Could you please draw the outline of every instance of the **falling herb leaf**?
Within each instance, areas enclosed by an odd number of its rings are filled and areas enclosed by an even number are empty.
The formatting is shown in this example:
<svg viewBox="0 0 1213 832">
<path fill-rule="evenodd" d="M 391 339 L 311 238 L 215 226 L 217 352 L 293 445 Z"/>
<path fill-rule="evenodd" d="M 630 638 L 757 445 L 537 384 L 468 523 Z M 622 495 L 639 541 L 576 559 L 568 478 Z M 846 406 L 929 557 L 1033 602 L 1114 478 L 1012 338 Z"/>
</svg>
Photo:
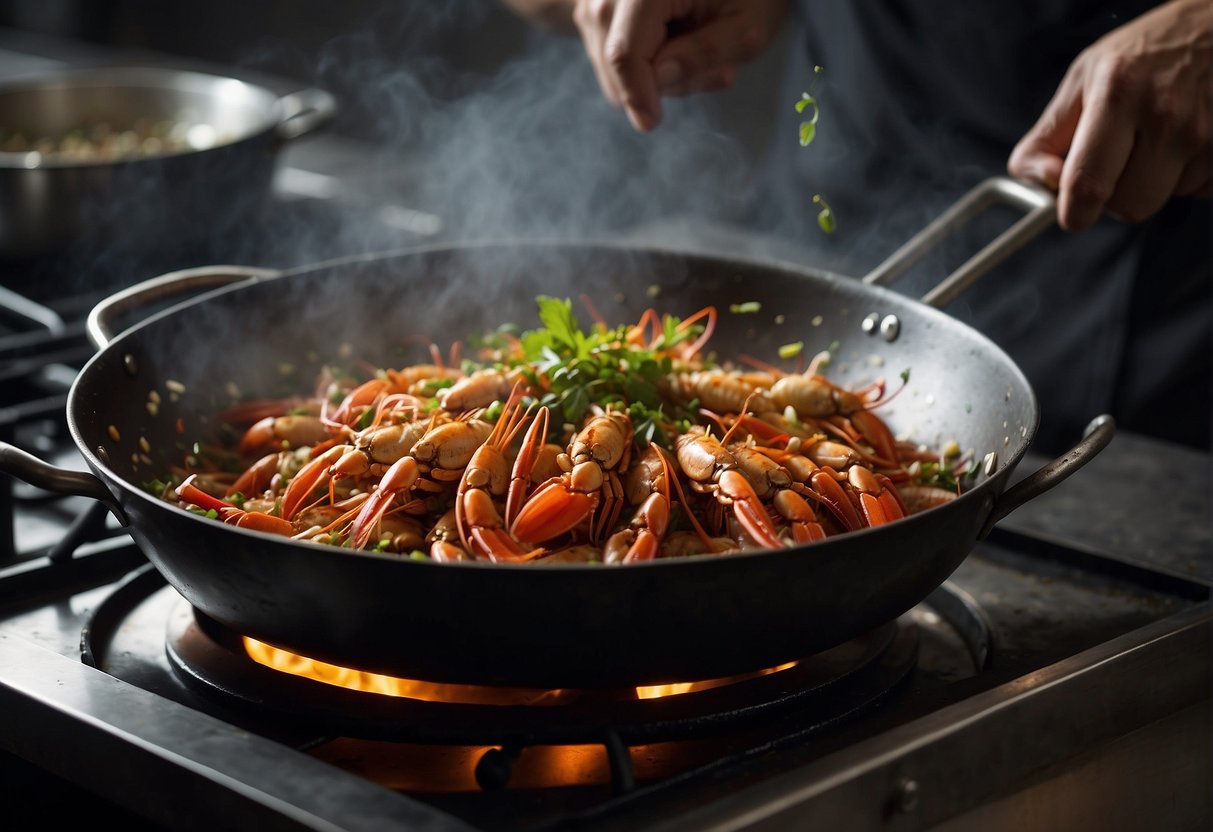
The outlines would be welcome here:
<svg viewBox="0 0 1213 832">
<path fill-rule="evenodd" d="M 819 227 L 827 234 L 831 234 L 835 232 L 837 225 L 835 216 L 831 208 L 820 194 L 816 194 L 812 199 L 813 203 L 819 205 L 821 208 L 817 218 Z"/>
<path fill-rule="evenodd" d="M 811 115 L 799 124 L 799 140 L 802 147 L 810 145 L 816 137 L 817 125 L 820 115 L 820 105 L 814 94 L 817 78 L 823 71 L 823 67 L 815 64 L 813 81 L 808 91 L 804 92 L 794 105 L 797 112 L 802 114 L 811 109 Z M 837 228 L 837 220 L 833 211 L 820 194 L 815 194 L 812 201 L 820 207 L 817 217 L 818 225 L 825 234 L 833 234 Z"/>
<path fill-rule="evenodd" d="M 810 117 L 806 120 L 801 122 L 799 126 L 800 142 L 801 146 L 808 146 L 816 136 L 816 126 L 819 116 L 819 107 L 816 99 L 806 91 L 795 105 L 797 112 L 803 114 L 806 108 L 811 107 L 812 111 Z"/>
<path fill-rule="evenodd" d="M 901 371 L 900 377 L 904 383 L 908 383 L 910 376 L 910 368 L 906 368 Z"/>
<path fill-rule="evenodd" d="M 793 358 L 801 354 L 804 346 L 803 342 L 798 341 L 780 346 L 778 350 L 778 354 L 780 358 L 787 359 Z"/>
<path fill-rule="evenodd" d="M 758 313 L 761 309 L 761 303 L 756 301 L 731 304 L 729 308 L 731 313 L 739 314 Z"/>
</svg>

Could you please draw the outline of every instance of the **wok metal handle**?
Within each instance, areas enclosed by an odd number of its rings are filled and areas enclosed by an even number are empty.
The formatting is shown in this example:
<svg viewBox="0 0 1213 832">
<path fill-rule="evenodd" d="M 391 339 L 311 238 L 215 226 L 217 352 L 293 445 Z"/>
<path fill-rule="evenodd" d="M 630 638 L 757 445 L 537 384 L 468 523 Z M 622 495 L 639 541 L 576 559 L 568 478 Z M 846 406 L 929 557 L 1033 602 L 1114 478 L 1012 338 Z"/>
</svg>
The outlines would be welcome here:
<svg viewBox="0 0 1213 832">
<path fill-rule="evenodd" d="M 1026 214 L 943 280 L 922 298 L 922 302 L 937 308 L 944 307 L 962 293 L 977 280 L 1056 222 L 1056 199 L 1054 194 L 1038 185 L 1000 175 L 982 181 L 862 279 L 867 284 L 885 285 L 903 274 L 941 241 L 996 204 L 1020 208 Z"/>
<path fill-rule="evenodd" d="M 278 101 L 283 113 L 273 131 L 280 141 L 289 141 L 316 130 L 332 121 L 336 113 L 336 100 L 330 93 L 315 88 L 309 88 L 282 96 Z"/>
<path fill-rule="evenodd" d="M 31 485 L 57 494 L 86 497 L 102 503 L 110 510 L 123 526 L 129 525 L 125 513 L 112 493 L 102 480 L 90 472 L 57 467 L 45 462 L 13 445 L 0 441 L 0 470 L 5 472 Z"/>
<path fill-rule="evenodd" d="M 979 539 L 984 539 L 996 524 L 1017 508 L 1052 488 L 1085 465 L 1109 444 L 1115 432 L 1114 418 L 1105 414 L 1096 417 L 1086 426 L 1083 437 L 1069 452 L 1047 464 L 1005 491 L 996 502 L 979 535 Z"/>
<path fill-rule="evenodd" d="M 207 266 L 182 270 L 155 277 L 126 288 L 102 300 L 90 312 L 86 323 L 88 337 L 98 349 L 103 349 L 115 336 L 115 321 L 119 316 L 163 300 L 192 292 L 197 293 L 243 281 L 277 278 L 282 272 L 266 268 L 237 266 Z"/>
</svg>

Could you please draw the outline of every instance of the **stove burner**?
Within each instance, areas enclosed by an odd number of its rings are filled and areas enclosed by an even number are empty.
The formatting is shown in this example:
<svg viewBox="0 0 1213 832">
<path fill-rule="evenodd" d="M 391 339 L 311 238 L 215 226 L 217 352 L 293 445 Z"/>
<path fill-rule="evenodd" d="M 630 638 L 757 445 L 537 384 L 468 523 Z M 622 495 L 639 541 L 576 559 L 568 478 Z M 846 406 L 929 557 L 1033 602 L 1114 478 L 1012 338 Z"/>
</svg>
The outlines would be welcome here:
<svg viewBox="0 0 1213 832">
<path fill-rule="evenodd" d="M 621 795 L 644 783 L 662 782 L 702 766 L 745 757 L 771 745 L 821 733 L 873 711 L 897 693 L 920 662 L 920 644 L 933 664 L 939 647 L 937 627 L 950 626 L 978 670 L 991 645 L 982 612 L 964 592 L 945 584 L 930 603 L 857 639 L 779 669 L 744 676 L 704 689 L 657 697 L 645 689 L 539 691 L 463 685 L 422 685 L 422 698 L 356 690 L 277 670 L 251 658 L 240 635 L 198 612 L 167 585 L 150 563 L 132 574 L 93 611 L 81 639 L 84 663 L 100 668 L 121 665 L 121 632 L 141 622 L 165 634 L 150 649 L 161 651 L 165 673 L 190 700 L 196 698 L 247 727 L 392 788 L 418 792 L 545 788 L 555 785 L 602 785 Z M 453 701 L 440 701 L 438 694 L 454 693 Z M 569 773 L 589 780 L 561 781 Z"/>
<path fill-rule="evenodd" d="M 744 677 L 733 683 L 676 695 L 645 698 L 635 689 L 533 691 L 461 685 L 428 685 L 429 692 L 447 690 L 455 701 L 390 696 L 346 688 L 276 670 L 252 660 L 238 636 L 182 601 L 169 620 L 167 646 L 171 665 L 188 686 L 238 706 L 251 707 L 325 726 L 329 733 L 373 739 L 458 743 L 522 742 L 563 744 L 597 742 L 609 731 L 629 742 L 659 742 L 701 736 L 772 709 L 798 703 L 807 708 L 842 686 L 850 689 L 842 713 L 831 707 L 822 709 L 822 722 L 832 722 L 877 700 L 898 684 L 913 666 L 917 641 L 916 627 L 909 621 L 892 622 L 868 634 L 779 671 Z"/>
<path fill-rule="evenodd" d="M 601 746 L 605 751 L 612 785 L 618 794 L 633 789 L 636 779 L 629 747 L 707 738 L 772 711 L 797 706 L 811 711 L 819 728 L 844 720 L 875 705 L 903 680 L 914 665 L 918 640 L 917 626 L 907 620 L 890 623 L 870 633 L 788 667 L 691 692 L 651 698 L 641 689 L 535 691 L 464 685 L 422 685 L 428 698 L 444 691 L 457 701 L 392 696 L 342 687 L 264 666 L 247 655 L 241 638 L 181 601 L 169 620 L 167 646 L 170 663 L 186 684 L 237 706 L 253 707 L 302 721 L 331 735 L 411 743 L 487 746 L 475 764 L 475 781 L 485 790 L 504 787 L 524 749 L 536 746 Z"/>
</svg>

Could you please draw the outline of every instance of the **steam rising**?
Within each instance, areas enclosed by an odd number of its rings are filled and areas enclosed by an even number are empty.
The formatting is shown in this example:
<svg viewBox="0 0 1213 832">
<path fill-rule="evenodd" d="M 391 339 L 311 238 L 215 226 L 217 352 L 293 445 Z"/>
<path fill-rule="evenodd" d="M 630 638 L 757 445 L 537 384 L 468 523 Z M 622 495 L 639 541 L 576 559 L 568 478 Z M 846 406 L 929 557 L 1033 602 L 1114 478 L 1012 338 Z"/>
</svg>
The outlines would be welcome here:
<svg viewBox="0 0 1213 832">
<path fill-rule="evenodd" d="M 337 38 L 326 47 L 318 79 L 356 97 L 343 103 L 373 116 L 373 140 L 380 149 L 369 166 L 379 172 L 363 195 L 372 201 L 418 207 L 442 217 L 444 238 L 456 240 L 530 237 L 563 239 L 606 236 L 665 217 L 693 212 L 716 217 L 737 210 L 750 177 L 737 141 L 711 121 L 703 99 L 675 103 L 676 114 L 656 134 L 635 135 L 621 114 L 605 104 L 578 40 L 525 27 L 521 50 L 488 72 L 472 71 L 452 57 L 452 44 L 466 51 L 487 41 L 485 4 L 413 4 L 394 20 L 404 34 L 405 54 L 384 54 L 377 31 L 366 31 Z M 346 230 L 356 248 L 357 228 Z"/>
<path fill-rule="evenodd" d="M 508 239 L 577 240 L 623 239 L 679 245 L 666 228 L 689 217 L 727 222 L 743 213 L 755 194 L 754 160 L 740 139 L 748 125 L 732 123 L 723 115 L 717 95 L 665 101 L 666 116 L 660 129 L 641 136 L 603 98 L 579 39 L 554 34 L 518 21 L 496 41 L 501 11 L 486 3 L 396 4 L 370 24 L 326 42 L 312 84 L 335 92 L 350 120 L 333 127 L 364 129 L 374 156 L 361 160 L 348 177 L 356 191 L 335 201 L 344 209 L 317 228 L 291 219 L 282 232 L 294 263 L 309 263 L 341 253 L 373 252 L 428 242 Z M 386 231 L 366 206 L 423 210 L 442 219 L 441 234 L 431 238 Z M 769 99 L 776 91 L 768 87 L 759 91 Z"/>
</svg>

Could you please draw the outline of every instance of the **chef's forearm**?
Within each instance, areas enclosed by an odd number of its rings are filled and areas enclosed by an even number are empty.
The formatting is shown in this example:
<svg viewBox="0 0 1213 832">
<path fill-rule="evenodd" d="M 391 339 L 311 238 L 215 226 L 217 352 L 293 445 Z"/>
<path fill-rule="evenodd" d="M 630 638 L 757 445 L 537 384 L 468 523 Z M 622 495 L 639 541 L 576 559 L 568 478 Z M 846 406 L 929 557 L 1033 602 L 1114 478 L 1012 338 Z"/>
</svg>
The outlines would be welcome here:
<svg viewBox="0 0 1213 832">
<path fill-rule="evenodd" d="M 573 8 L 576 0 L 503 0 L 504 4 L 520 15 L 555 30 L 572 33 L 575 29 L 573 19 Z"/>
</svg>

